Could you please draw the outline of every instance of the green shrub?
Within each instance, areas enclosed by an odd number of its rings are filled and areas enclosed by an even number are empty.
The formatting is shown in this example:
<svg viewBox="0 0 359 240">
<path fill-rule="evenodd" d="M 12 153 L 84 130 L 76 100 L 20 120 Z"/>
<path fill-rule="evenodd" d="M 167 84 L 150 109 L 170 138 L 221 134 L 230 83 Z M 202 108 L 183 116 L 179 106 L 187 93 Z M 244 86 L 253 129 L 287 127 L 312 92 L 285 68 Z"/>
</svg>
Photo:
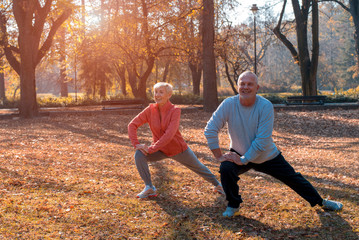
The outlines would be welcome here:
<svg viewBox="0 0 359 240">
<path fill-rule="evenodd" d="M 286 97 L 279 96 L 278 94 L 262 94 L 260 95 L 267 99 L 274 104 L 284 104 L 286 100 Z"/>
<path fill-rule="evenodd" d="M 65 98 L 55 97 L 50 96 L 48 97 L 37 98 L 39 108 L 40 107 L 63 107 L 67 106 L 73 101 L 75 100 L 70 97 Z"/>
<path fill-rule="evenodd" d="M 352 97 L 341 95 L 336 95 L 334 96 L 328 96 L 326 100 L 327 103 L 341 103 L 352 102 L 356 102 L 359 100 L 357 99 Z"/>
<path fill-rule="evenodd" d="M 80 96 L 79 95 L 76 102 L 74 97 L 69 97 L 65 98 L 48 95 L 42 97 L 38 97 L 38 103 L 39 107 L 65 107 L 82 106 L 101 105 L 101 98 L 89 98 L 83 95 Z M 331 103 L 358 102 L 358 97 L 359 87 L 355 89 L 350 89 L 346 91 L 337 91 L 335 95 L 327 96 L 326 102 Z M 203 97 L 195 95 L 191 93 L 174 93 L 171 98 L 171 102 L 175 104 L 187 105 L 194 104 L 203 104 Z M 274 104 L 281 104 L 285 103 L 287 96 L 298 95 L 291 93 L 263 93 L 259 95 L 264 97 L 270 101 Z M 0 108 L 17 108 L 19 103 L 19 99 L 8 99 L 1 103 L 0 101 Z M 234 95 L 229 91 L 227 95 L 222 95 L 226 92 L 222 88 L 222 93 L 218 98 L 219 104 L 225 99 Z M 124 96 L 109 96 L 106 100 L 117 100 L 124 99 Z M 149 102 L 153 102 L 152 97 Z"/>
<path fill-rule="evenodd" d="M 228 87 L 224 88 L 225 87 L 218 87 L 218 90 L 217 90 L 219 98 L 226 96 L 233 96 L 234 94 L 234 90 L 233 92 L 232 88 Z"/>
<path fill-rule="evenodd" d="M 185 94 L 179 94 L 175 93 L 177 94 L 173 94 L 170 100 L 173 104 L 203 104 L 203 100 L 200 96 L 189 93 Z"/>
<path fill-rule="evenodd" d="M 18 106 L 19 100 L 17 99 L 6 99 L 0 106 L 0 108 L 17 108 Z"/>
</svg>

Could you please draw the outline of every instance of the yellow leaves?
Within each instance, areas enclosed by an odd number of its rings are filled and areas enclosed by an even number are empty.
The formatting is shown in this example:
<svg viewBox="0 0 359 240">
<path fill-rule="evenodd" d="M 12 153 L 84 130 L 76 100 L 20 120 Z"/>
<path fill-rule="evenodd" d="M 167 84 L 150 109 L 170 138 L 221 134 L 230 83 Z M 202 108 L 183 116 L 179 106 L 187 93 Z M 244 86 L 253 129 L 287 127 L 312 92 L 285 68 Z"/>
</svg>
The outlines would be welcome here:
<svg viewBox="0 0 359 240">
<path fill-rule="evenodd" d="M 53 209 L 48 206 L 40 206 L 35 209 L 38 211 L 44 211 L 48 212 Z"/>
<path fill-rule="evenodd" d="M 8 182 L 8 184 L 14 186 L 18 187 L 23 185 L 24 183 L 25 182 L 18 179 L 10 179 Z"/>
<path fill-rule="evenodd" d="M 79 195 L 88 195 L 93 193 L 93 192 L 89 190 L 86 190 L 81 192 L 80 191 Z"/>
</svg>

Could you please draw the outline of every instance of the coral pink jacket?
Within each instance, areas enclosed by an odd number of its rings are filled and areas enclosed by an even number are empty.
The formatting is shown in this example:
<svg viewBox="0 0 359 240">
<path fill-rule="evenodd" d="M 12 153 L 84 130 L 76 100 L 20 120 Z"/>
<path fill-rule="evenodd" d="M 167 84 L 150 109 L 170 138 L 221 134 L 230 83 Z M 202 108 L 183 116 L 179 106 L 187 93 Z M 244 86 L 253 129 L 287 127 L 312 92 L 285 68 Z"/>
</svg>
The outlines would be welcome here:
<svg viewBox="0 0 359 240">
<path fill-rule="evenodd" d="M 151 104 L 140 113 L 129 123 L 128 128 L 128 132 L 131 142 L 134 147 L 138 144 L 140 144 L 137 137 L 137 128 L 146 123 L 148 123 L 150 127 L 152 133 L 153 141 L 151 145 L 148 150 L 150 154 L 158 151 L 162 151 L 165 155 L 169 156 L 173 156 L 185 151 L 188 147 L 181 134 L 179 131 L 180 117 L 181 113 L 181 109 L 177 107 L 168 101 L 161 109 L 161 115 L 159 108 L 157 104 Z"/>
</svg>

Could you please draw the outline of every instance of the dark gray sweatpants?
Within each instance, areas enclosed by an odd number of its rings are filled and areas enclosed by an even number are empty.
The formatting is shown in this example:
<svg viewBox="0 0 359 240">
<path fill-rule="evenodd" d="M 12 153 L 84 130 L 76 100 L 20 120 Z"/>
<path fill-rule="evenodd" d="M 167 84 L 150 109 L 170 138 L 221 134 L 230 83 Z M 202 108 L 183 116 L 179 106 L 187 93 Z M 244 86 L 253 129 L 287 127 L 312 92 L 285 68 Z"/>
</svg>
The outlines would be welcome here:
<svg viewBox="0 0 359 240">
<path fill-rule="evenodd" d="M 213 185 L 216 186 L 220 184 L 212 172 L 202 163 L 198 159 L 191 149 L 189 148 L 183 152 L 171 157 L 166 156 L 163 152 L 159 151 L 153 153 L 146 156 L 139 149 L 135 153 L 135 160 L 136 166 L 141 177 L 146 185 L 152 186 L 151 175 L 149 169 L 148 162 L 152 162 L 162 160 L 166 158 L 170 158 L 175 160 L 196 173 L 202 177 Z"/>
</svg>

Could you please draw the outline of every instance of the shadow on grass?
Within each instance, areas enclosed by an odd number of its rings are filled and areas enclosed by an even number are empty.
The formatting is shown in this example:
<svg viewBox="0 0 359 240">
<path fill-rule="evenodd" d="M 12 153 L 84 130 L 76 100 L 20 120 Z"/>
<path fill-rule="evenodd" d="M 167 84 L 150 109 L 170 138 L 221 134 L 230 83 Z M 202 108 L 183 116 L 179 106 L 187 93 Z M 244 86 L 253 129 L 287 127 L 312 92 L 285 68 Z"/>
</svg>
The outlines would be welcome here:
<svg viewBox="0 0 359 240">
<path fill-rule="evenodd" d="M 359 239 L 359 234 L 355 233 L 352 228 L 350 224 L 341 217 L 338 213 L 334 212 L 324 212 L 320 210 L 317 210 L 320 220 L 322 224 L 321 228 L 317 230 L 318 232 L 322 233 L 321 235 L 321 239 L 338 239 L 355 240 Z"/>
<path fill-rule="evenodd" d="M 240 215 L 232 218 L 225 218 L 221 215 L 225 208 L 226 203 L 223 197 L 217 197 L 211 206 L 198 206 L 199 204 L 194 208 L 192 203 L 186 203 L 183 198 L 179 196 L 175 196 L 169 192 L 163 191 L 158 197 L 147 200 L 155 202 L 163 211 L 170 216 L 170 220 L 162 237 L 170 239 L 196 239 L 199 237 L 208 238 L 219 237 L 223 239 L 227 239 L 235 237 L 239 239 L 250 237 L 253 238 L 278 239 L 340 239 L 355 240 L 359 237 L 353 230 L 350 224 L 345 220 L 336 212 L 326 212 L 318 207 L 317 213 L 321 222 L 321 227 L 310 228 L 304 222 L 301 227 L 289 228 L 279 228 L 263 223 L 259 220 Z M 157 171 L 161 171 L 161 180 L 166 179 L 171 179 L 172 174 L 165 164 L 157 164 L 153 166 Z M 158 189 L 168 189 L 167 181 L 160 181 L 156 180 L 155 184 Z M 223 235 L 218 236 L 218 229 L 227 230 L 219 233 Z M 240 212 L 247 211 L 243 207 Z M 267 176 L 271 179 L 275 181 L 273 177 Z M 341 195 L 341 193 L 335 193 L 335 195 Z"/>
<path fill-rule="evenodd" d="M 7 181 L 3 182 L 4 186 L 10 185 L 13 187 L 32 189 L 49 189 L 55 191 L 68 192 L 72 190 L 72 188 L 68 186 L 63 183 L 58 183 L 60 182 L 50 179 L 43 178 L 29 177 L 28 175 L 24 175 L 20 174 L 15 171 L 12 171 L 4 168 L 0 168 L 0 173 L 4 176 Z"/>
<path fill-rule="evenodd" d="M 120 144 L 129 145 L 129 140 L 127 136 L 125 137 L 121 137 L 117 135 L 111 134 L 106 134 L 103 130 L 108 128 L 103 127 L 99 130 L 100 129 L 82 129 L 78 127 L 76 127 L 72 125 L 61 122 L 52 122 L 50 123 L 53 127 L 69 131 L 76 134 L 82 135 L 89 138 L 110 143 L 116 143 Z"/>
<path fill-rule="evenodd" d="M 275 119 L 274 130 L 287 135 L 290 134 L 297 134 L 305 136 L 314 137 L 323 137 L 334 138 L 343 137 L 347 138 L 354 139 L 359 137 L 359 126 L 354 123 L 350 123 L 343 121 L 337 119 L 341 119 L 348 120 L 356 119 L 356 115 L 354 111 L 343 111 L 347 113 L 339 116 L 340 112 L 338 113 L 326 111 L 318 111 L 309 116 L 299 115 L 298 117 L 294 114 L 289 113 L 282 116 L 277 115 Z M 323 115 L 326 115 L 330 117 L 338 117 L 336 119 L 324 118 Z"/>
<path fill-rule="evenodd" d="M 258 220 L 239 215 L 231 218 L 226 218 L 221 216 L 224 206 L 220 208 L 216 206 L 223 204 L 223 200 L 216 200 L 213 207 L 196 207 L 192 208 L 185 205 L 175 198 L 165 195 L 165 196 L 154 198 L 151 200 L 157 203 L 166 213 L 172 217 L 172 220 L 166 228 L 169 230 L 165 232 L 165 238 L 172 239 L 196 239 L 199 237 L 210 238 L 215 236 L 224 239 L 233 239 L 233 235 L 241 239 L 249 237 L 253 238 L 274 239 L 338 239 L 355 240 L 359 237 L 352 229 L 349 223 L 343 219 L 340 215 L 334 212 L 325 212 L 320 209 L 316 210 L 321 222 L 321 226 L 317 228 L 309 228 L 303 223 L 303 227 L 287 228 L 279 229 L 261 222 Z M 214 226 L 220 226 L 220 229 L 226 230 L 219 236 L 210 229 Z M 193 229 L 194 222 L 198 223 L 198 219 L 201 219 L 202 223 L 200 227 Z M 232 234 L 228 235 L 228 230 Z M 245 209 L 240 210 L 245 212 Z"/>
</svg>

